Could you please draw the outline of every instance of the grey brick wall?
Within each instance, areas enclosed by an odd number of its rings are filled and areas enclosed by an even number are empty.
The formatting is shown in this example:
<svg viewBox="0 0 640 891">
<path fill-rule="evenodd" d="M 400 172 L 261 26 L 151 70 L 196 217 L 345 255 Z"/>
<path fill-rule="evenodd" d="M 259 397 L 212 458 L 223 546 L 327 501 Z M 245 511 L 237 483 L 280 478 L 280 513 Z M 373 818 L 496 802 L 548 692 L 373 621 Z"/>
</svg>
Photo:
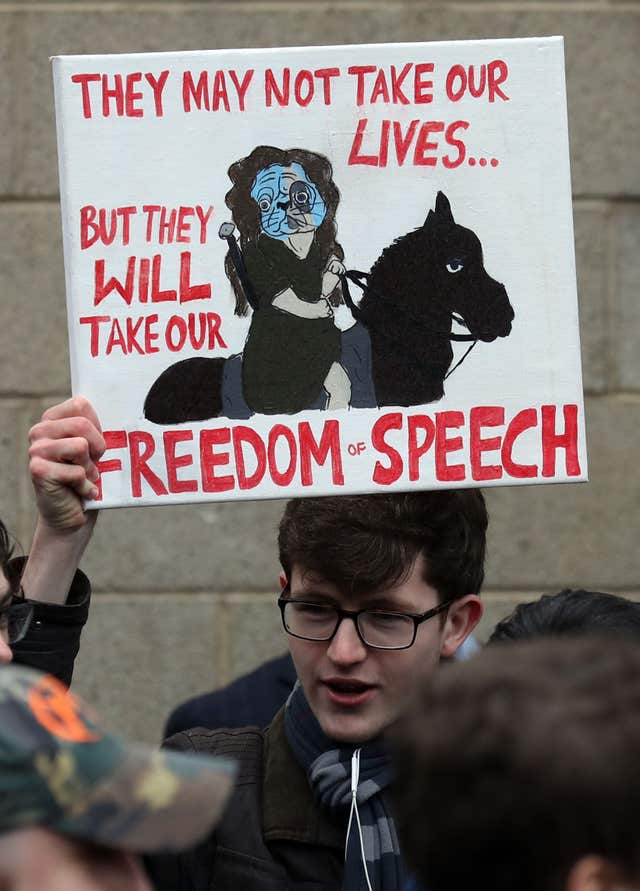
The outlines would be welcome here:
<svg viewBox="0 0 640 891">
<path fill-rule="evenodd" d="M 487 495 L 492 516 L 483 635 L 520 600 L 571 584 L 640 595 L 638 532 L 640 431 L 640 172 L 639 96 L 635 75 L 640 32 L 640 1 L 562 0 L 506 2 L 398 2 L 291 0 L 243 2 L 29 2 L 0 4 L 0 454 L 5 472 L 0 478 L 0 510 L 27 548 L 34 515 L 26 471 L 26 431 L 45 405 L 65 396 L 69 387 L 52 92 L 48 56 L 64 53 L 180 50 L 227 47 L 503 37 L 561 34 L 565 35 L 577 255 L 591 478 L 590 484 L 493 490 Z M 89 695 L 115 725 L 142 739 L 157 740 L 168 709 L 182 698 L 223 683 L 285 648 L 272 601 L 278 570 L 273 544 L 280 503 L 249 504 L 108 511 L 102 516 L 86 566 L 97 591 L 76 674 L 75 688 Z"/>
</svg>

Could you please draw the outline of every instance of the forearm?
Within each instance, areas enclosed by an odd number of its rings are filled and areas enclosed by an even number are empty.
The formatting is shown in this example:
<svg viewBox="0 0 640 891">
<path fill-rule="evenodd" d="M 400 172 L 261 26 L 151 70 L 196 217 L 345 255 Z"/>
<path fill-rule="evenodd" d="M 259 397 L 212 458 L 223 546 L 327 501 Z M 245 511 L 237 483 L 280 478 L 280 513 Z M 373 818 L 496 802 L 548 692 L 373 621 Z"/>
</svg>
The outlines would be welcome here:
<svg viewBox="0 0 640 891">
<path fill-rule="evenodd" d="M 78 528 L 54 530 L 40 518 L 37 524 L 30 553 L 22 577 L 22 586 L 26 597 L 32 600 L 55 604 L 64 604 L 79 564 L 92 534 L 95 521 L 95 511 L 86 513 L 86 522 Z"/>
<path fill-rule="evenodd" d="M 324 273 L 322 285 L 322 297 L 326 299 L 329 298 L 336 288 L 340 283 L 339 278 L 331 273 Z"/>
<path fill-rule="evenodd" d="M 287 313 L 303 318 L 314 318 L 318 316 L 317 306 L 309 302 L 300 299 L 291 288 L 288 288 L 276 296 L 272 302 L 273 306 Z"/>
<path fill-rule="evenodd" d="M 68 686 L 71 681 L 74 663 L 79 648 L 81 634 L 89 613 L 91 591 L 89 580 L 81 571 L 77 571 L 74 577 L 65 603 L 61 604 L 46 602 L 41 600 L 34 603 L 33 619 L 25 636 L 12 647 L 15 662 L 52 674 Z M 14 583 L 22 576 L 26 561 L 24 557 L 12 559 L 7 568 L 9 577 Z"/>
<path fill-rule="evenodd" d="M 64 604 L 75 573 L 92 533 L 98 511 L 83 511 L 83 500 L 98 498 L 98 463 L 106 448 L 97 416 L 86 398 L 74 397 L 45 411 L 40 422 L 32 427 L 29 433 L 30 474 L 34 487 L 39 517 L 28 561 L 22 577 L 22 584 L 28 599 L 51 604 Z"/>
</svg>

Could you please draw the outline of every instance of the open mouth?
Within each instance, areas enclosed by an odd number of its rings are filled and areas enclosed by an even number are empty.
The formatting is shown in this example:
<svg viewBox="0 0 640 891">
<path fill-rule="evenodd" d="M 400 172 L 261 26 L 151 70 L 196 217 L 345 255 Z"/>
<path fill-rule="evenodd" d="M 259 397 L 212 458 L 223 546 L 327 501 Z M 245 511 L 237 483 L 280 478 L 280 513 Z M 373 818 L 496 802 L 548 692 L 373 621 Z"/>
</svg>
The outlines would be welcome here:
<svg viewBox="0 0 640 891">
<path fill-rule="evenodd" d="M 337 705 L 351 707 L 363 704 L 371 698 L 376 690 L 376 686 L 357 680 L 333 678 L 323 682 L 323 685 L 331 702 Z"/>
</svg>

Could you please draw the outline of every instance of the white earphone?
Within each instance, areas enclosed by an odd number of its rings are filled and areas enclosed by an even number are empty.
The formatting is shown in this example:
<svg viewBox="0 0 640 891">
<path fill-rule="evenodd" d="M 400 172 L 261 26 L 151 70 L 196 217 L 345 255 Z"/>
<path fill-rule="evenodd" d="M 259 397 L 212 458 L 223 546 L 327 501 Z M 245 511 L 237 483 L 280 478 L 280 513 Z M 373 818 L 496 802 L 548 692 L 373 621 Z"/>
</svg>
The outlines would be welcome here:
<svg viewBox="0 0 640 891">
<path fill-rule="evenodd" d="M 345 849 L 345 860 L 347 855 L 348 844 L 354 812 L 355 814 L 359 837 L 361 857 L 368 890 L 373 891 L 367 868 L 362 830 L 357 803 L 357 792 L 359 780 L 360 764 L 360 758 L 361 748 L 354 749 L 351 761 L 351 806 L 346 836 Z"/>
</svg>

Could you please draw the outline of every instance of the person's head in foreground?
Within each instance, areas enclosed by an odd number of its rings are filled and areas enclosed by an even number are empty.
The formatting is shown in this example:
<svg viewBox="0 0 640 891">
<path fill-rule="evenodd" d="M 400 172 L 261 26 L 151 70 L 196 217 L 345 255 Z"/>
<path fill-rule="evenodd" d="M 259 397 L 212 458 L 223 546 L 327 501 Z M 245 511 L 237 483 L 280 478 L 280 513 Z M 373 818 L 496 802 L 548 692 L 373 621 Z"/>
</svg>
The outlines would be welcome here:
<svg viewBox="0 0 640 891">
<path fill-rule="evenodd" d="M 428 891 L 467 891 L 471 887 L 501 891 L 616 891 L 640 888 L 640 846 L 637 827 L 640 814 L 640 646 L 630 641 L 595 635 L 589 638 L 548 639 L 490 647 L 466 663 L 453 664 L 426 683 L 396 732 L 396 808 L 400 838 L 407 859 Z"/>
<path fill-rule="evenodd" d="M 442 657 L 452 656 L 480 619 L 482 608 L 478 595 L 483 581 L 487 514 L 481 491 L 468 489 L 405 494 L 298 499 L 288 503 L 280 525 L 279 552 L 286 583 L 279 602 L 297 674 L 310 708 L 327 738 L 340 742 L 361 743 L 377 736 L 394 721 L 417 676 L 431 672 Z"/>
<path fill-rule="evenodd" d="M 640 603 L 613 594 L 579 589 L 565 589 L 557 593 L 544 595 L 536 601 L 519 604 L 512 614 L 497 624 L 488 642 L 490 644 L 534 638 L 542 635 L 561 636 L 595 632 L 636 636 L 640 635 Z"/>
<path fill-rule="evenodd" d="M 137 853 L 176 852 L 192 845 L 209 832 L 219 816 L 232 785 L 234 769 L 229 761 L 154 750 L 147 747 L 130 745 L 103 730 L 90 710 L 57 679 L 23 667 L 7 665 L 0 667 L 0 888 L 31 887 L 44 891 L 56 869 L 64 869 L 96 855 L 95 845 L 103 846 L 98 865 L 105 876 L 117 861 L 110 857 L 107 849 Z M 41 856 L 50 866 L 36 885 L 34 876 L 42 866 Z M 90 845 L 72 845 L 72 840 Z"/>
</svg>

